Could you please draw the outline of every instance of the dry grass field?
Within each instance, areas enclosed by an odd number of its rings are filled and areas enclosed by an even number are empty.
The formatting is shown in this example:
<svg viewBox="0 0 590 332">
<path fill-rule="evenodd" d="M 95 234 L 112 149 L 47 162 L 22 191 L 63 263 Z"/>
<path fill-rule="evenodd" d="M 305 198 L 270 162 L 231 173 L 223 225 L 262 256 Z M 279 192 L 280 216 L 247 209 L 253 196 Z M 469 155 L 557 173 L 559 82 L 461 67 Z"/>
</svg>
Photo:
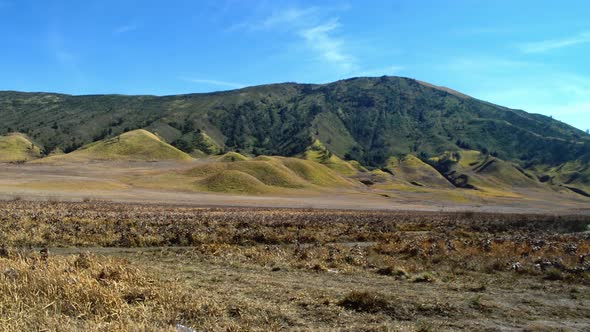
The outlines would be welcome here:
<svg viewBox="0 0 590 332">
<path fill-rule="evenodd" d="M 0 331 L 175 331 L 179 324 L 195 331 L 555 331 L 581 331 L 590 330 L 590 217 L 578 215 L 566 216 L 461 212 L 411 212 L 246 208 L 198 208 L 182 206 L 93 202 L 36 202 L 15 200 L 0 202 Z"/>
</svg>

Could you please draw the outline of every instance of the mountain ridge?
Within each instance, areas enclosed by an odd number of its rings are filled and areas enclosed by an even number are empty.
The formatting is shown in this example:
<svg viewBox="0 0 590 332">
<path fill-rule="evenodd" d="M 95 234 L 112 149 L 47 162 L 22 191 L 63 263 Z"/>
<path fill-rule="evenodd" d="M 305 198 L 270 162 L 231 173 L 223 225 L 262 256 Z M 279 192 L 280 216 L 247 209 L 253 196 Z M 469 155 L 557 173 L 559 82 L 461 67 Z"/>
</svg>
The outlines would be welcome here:
<svg viewBox="0 0 590 332">
<path fill-rule="evenodd" d="M 555 166 L 578 159 L 586 164 L 590 158 L 590 136 L 578 129 L 545 116 L 508 108 L 476 99 L 447 88 L 409 78 L 383 76 L 374 78 L 360 77 L 322 84 L 276 83 L 225 91 L 164 96 L 104 94 L 78 96 L 40 92 L 0 91 L 0 135 L 13 131 L 23 132 L 42 145 L 46 152 L 59 148 L 68 152 L 95 141 L 116 136 L 131 130 L 148 128 L 164 137 L 166 141 L 184 149 L 196 148 L 190 144 L 202 132 L 224 151 L 236 150 L 254 155 L 265 154 L 292 156 L 300 154 L 318 138 L 339 158 L 359 160 L 362 164 L 376 167 L 383 166 L 390 156 L 412 154 L 426 158 L 450 151 L 467 148 L 495 154 L 504 159 L 516 162 L 526 168 L 540 165 Z"/>
</svg>

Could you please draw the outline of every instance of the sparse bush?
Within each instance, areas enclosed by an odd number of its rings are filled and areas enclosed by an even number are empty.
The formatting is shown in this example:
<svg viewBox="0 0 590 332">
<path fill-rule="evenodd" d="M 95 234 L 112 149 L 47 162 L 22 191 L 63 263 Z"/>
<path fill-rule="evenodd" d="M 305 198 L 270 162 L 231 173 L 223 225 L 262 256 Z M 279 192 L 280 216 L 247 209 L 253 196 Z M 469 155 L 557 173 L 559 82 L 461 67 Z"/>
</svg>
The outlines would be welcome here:
<svg viewBox="0 0 590 332">
<path fill-rule="evenodd" d="M 544 279 L 554 281 L 561 280 L 565 279 L 564 278 L 563 272 L 556 268 L 550 268 L 545 271 Z"/>
<path fill-rule="evenodd" d="M 416 324 L 416 332 L 430 332 L 435 331 L 435 326 L 434 328 L 433 324 L 423 321 L 418 321 Z"/>
<path fill-rule="evenodd" d="M 412 281 L 416 283 L 421 283 L 425 282 L 427 283 L 431 283 L 436 281 L 436 279 L 432 274 L 427 272 L 424 272 L 414 277 Z"/>
<path fill-rule="evenodd" d="M 408 272 L 403 268 L 401 267 L 397 267 L 388 266 L 384 267 L 377 270 L 377 273 L 381 275 L 392 276 L 398 279 L 408 279 L 410 276 Z"/>
<path fill-rule="evenodd" d="M 361 312 L 375 313 L 380 312 L 384 312 L 389 310 L 390 305 L 387 299 L 381 294 L 373 292 L 365 291 L 352 291 L 343 298 L 338 304 L 338 305 L 350 310 Z"/>
</svg>

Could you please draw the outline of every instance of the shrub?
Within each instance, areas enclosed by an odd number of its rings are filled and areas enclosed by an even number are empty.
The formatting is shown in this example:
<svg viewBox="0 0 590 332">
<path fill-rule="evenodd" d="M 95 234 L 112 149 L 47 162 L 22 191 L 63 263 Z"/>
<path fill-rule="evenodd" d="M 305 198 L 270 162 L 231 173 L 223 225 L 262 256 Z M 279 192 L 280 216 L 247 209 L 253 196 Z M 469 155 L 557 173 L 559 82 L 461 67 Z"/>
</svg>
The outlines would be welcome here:
<svg viewBox="0 0 590 332">
<path fill-rule="evenodd" d="M 409 273 L 403 268 L 399 267 L 385 266 L 387 267 L 379 268 L 377 271 L 378 274 L 383 275 L 396 277 L 398 279 L 408 279 L 409 277 Z"/>
<path fill-rule="evenodd" d="M 550 268 L 546 270 L 544 279 L 554 281 L 563 280 L 564 278 L 563 274 L 559 269 L 555 268 Z"/>
<path fill-rule="evenodd" d="M 427 283 L 435 282 L 436 280 L 436 279 L 432 274 L 425 272 L 414 277 L 413 282 L 419 283 L 424 282 L 429 282 Z"/>
<path fill-rule="evenodd" d="M 347 309 L 359 312 L 363 312 L 374 313 L 388 311 L 390 306 L 390 305 L 386 298 L 381 294 L 373 292 L 365 291 L 352 291 L 341 300 L 338 305 Z"/>
</svg>

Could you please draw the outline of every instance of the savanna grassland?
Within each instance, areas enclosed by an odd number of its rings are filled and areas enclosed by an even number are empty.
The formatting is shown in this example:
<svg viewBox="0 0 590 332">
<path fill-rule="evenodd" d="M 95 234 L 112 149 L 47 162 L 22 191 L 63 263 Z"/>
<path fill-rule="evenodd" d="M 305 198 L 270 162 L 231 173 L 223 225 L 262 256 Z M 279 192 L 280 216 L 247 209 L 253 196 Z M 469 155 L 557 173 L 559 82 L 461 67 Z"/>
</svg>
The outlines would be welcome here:
<svg viewBox="0 0 590 332">
<path fill-rule="evenodd" d="M 0 202 L 0 331 L 173 331 L 184 327 L 198 331 L 416 331 L 454 330 L 475 331 L 521 330 L 530 331 L 582 331 L 590 328 L 590 217 L 579 215 L 566 216 L 461 212 L 375 211 L 244 208 L 197 208 L 170 205 L 120 204 L 105 202 L 35 202 L 15 200 Z"/>
</svg>

